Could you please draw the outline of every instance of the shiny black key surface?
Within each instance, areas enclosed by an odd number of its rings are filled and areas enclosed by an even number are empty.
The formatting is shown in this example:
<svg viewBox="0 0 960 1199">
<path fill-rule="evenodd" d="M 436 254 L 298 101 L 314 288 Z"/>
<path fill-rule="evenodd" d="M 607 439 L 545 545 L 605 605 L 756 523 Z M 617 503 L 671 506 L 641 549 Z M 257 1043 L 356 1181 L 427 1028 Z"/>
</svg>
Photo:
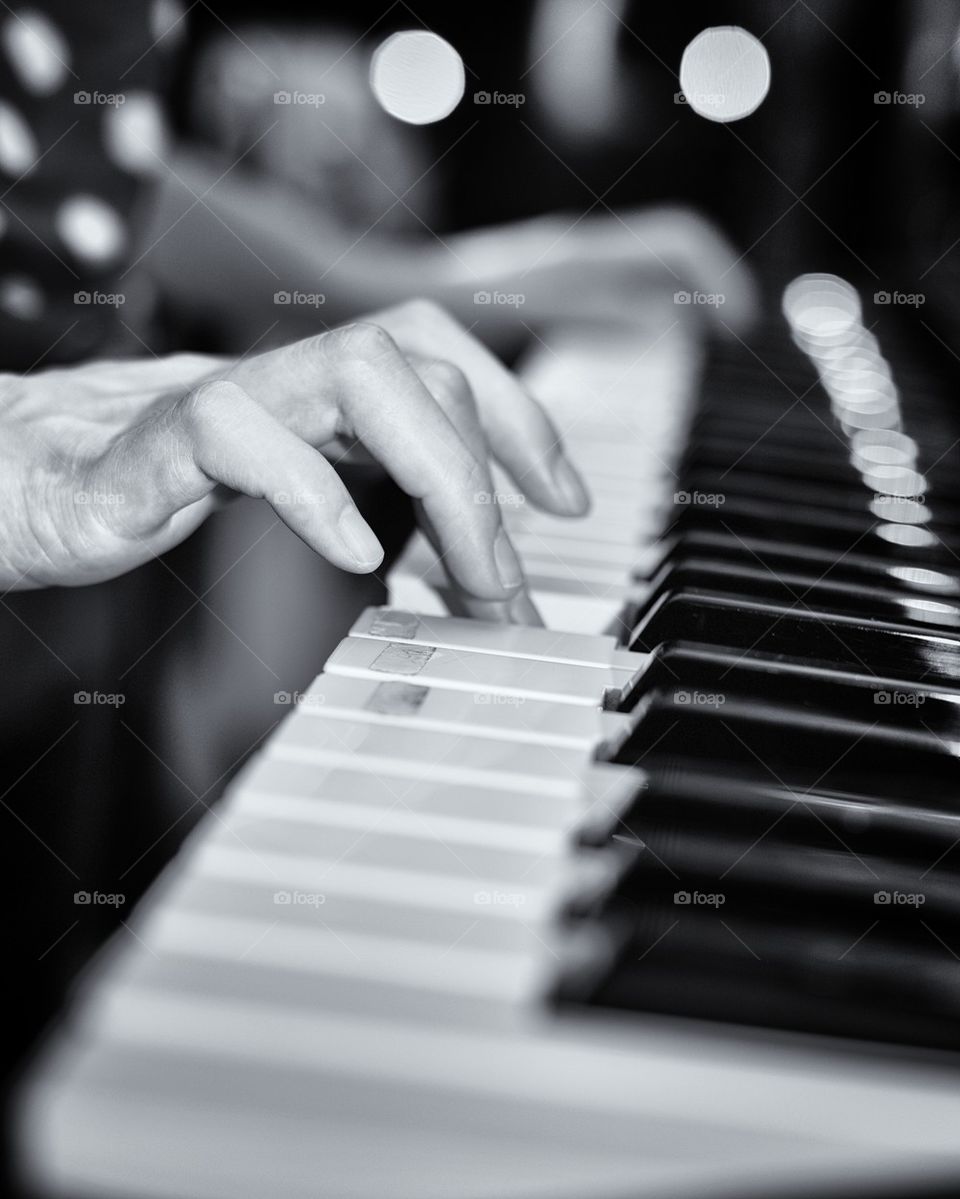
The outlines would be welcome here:
<svg viewBox="0 0 960 1199">
<path fill-rule="evenodd" d="M 798 604 L 769 604 L 720 595 L 700 594 L 696 589 L 665 593 L 634 631 L 630 648 L 648 653 L 664 642 L 682 640 L 783 656 L 794 661 L 840 667 L 856 672 L 876 673 L 878 677 L 917 682 L 954 684 L 960 677 L 960 638 L 937 632 L 924 632 L 906 625 L 839 615 L 827 618 Z"/>
<path fill-rule="evenodd" d="M 629 648 L 649 656 L 642 683 L 628 703 L 638 722 L 614 760 L 638 768 L 644 785 L 611 834 L 631 863 L 614 891 L 591 914 L 616 932 L 622 951 L 577 1002 L 960 1050 L 960 631 L 960 455 L 953 395 L 897 334 L 891 325 L 900 413 L 892 423 L 925 494 L 892 499 L 881 487 L 897 475 L 868 467 L 838 418 L 808 359 L 771 323 L 754 343 L 719 346 L 708 368 L 666 522 L 662 559 L 635 605 Z"/>
</svg>

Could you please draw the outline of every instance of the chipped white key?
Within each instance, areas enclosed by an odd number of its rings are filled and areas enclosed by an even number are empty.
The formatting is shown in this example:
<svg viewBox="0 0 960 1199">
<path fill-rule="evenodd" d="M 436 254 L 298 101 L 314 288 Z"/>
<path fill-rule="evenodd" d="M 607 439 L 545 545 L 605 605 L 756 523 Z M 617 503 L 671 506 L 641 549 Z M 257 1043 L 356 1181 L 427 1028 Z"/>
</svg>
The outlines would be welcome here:
<svg viewBox="0 0 960 1199">
<path fill-rule="evenodd" d="M 300 711 L 321 718 L 330 714 L 376 724 L 466 733 L 475 736 L 488 736 L 612 755 L 629 735 L 635 721 L 628 715 L 584 706 L 477 691 L 461 691 L 393 680 L 382 681 L 325 673 L 313 682 L 302 697 Z"/>
<path fill-rule="evenodd" d="M 612 636 L 571 633 L 542 628 L 521 626 L 451 617 L 427 617 L 411 612 L 388 607 L 369 607 L 359 616 L 350 631 L 350 637 L 366 637 L 393 642 L 406 641 L 451 649 L 462 649 L 521 658 L 531 658 L 607 669 L 615 667 L 637 673 L 643 669 L 644 658 L 620 647 Z"/>
<path fill-rule="evenodd" d="M 521 659 L 491 653 L 447 648 L 409 640 L 383 642 L 361 637 L 347 637 L 334 651 L 325 665 L 326 672 L 378 680 L 392 678 L 434 686 L 597 707 L 605 702 L 620 703 L 636 680 L 636 672 L 619 666 L 612 666 L 605 670 L 568 663 L 531 658 Z"/>
</svg>

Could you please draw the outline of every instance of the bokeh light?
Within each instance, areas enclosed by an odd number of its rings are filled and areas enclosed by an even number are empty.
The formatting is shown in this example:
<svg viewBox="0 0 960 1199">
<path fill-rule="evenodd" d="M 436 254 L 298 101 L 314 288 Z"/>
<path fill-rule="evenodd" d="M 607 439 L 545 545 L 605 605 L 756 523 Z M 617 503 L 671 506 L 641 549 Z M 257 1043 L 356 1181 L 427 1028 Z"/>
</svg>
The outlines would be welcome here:
<svg viewBox="0 0 960 1199">
<path fill-rule="evenodd" d="M 726 123 L 742 119 L 755 111 L 768 95 L 771 77 L 770 59 L 762 42 L 746 30 L 736 26 L 706 28 L 686 46 L 680 66 L 680 85 L 687 102 L 699 115 L 716 122 Z"/>
<path fill-rule="evenodd" d="M 465 88 L 465 72 L 461 56 L 448 42 L 426 29 L 395 33 L 385 40 L 373 54 L 370 71 L 370 85 L 377 100 L 389 114 L 405 122 L 418 125 L 433 123 L 446 117 L 456 108 L 463 96 Z"/>
</svg>

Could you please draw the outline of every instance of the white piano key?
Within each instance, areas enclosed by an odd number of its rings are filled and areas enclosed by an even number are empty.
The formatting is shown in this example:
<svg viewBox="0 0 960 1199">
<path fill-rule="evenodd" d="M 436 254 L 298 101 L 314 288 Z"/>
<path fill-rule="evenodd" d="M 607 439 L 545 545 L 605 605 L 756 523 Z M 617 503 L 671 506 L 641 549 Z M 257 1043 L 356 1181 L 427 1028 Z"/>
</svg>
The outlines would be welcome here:
<svg viewBox="0 0 960 1199">
<path fill-rule="evenodd" d="M 565 837 L 576 825 L 585 807 L 581 796 L 566 795 L 548 796 L 536 792 L 500 790 L 481 785 L 452 785 L 445 781 L 393 776 L 385 771 L 328 768 L 260 753 L 243 772 L 226 802 L 259 800 L 291 805 L 302 815 L 316 805 L 321 818 L 334 810 L 344 819 L 366 820 L 365 813 L 400 810 L 420 818 L 477 826 L 476 835 L 509 840 L 514 828 L 521 837 L 528 833 L 532 837 Z"/>
<path fill-rule="evenodd" d="M 195 955 L 202 958 L 354 979 L 358 983 L 369 981 L 509 1003 L 529 1002 L 545 988 L 555 963 L 543 945 L 539 953 L 468 948 L 461 944 L 445 946 L 378 935 L 375 930 L 342 934 L 321 923 L 300 926 L 278 923 L 266 929 L 248 920 L 173 909 L 162 911 L 152 923 L 148 945 L 150 953 Z M 120 978 L 114 984 L 115 994 L 124 988 Z M 325 1006 L 317 995 L 316 1006 Z"/>
<path fill-rule="evenodd" d="M 545 573 L 537 575 L 527 570 L 528 592 L 548 628 L 583 633 L 585 629 L 601 635 L 619 625 L 618 618 L 625 604 L 633 602 L 634 587 L 625 585 L 592 584 L 587 587 L 582 580 L 556 579 Z M 390 574 L 388 581 L 391 601 L 394 606 L 417 611 L 423 615 L 440 616 L 458 609 L 459 597 L 451 591 L 445 572 L 429 548 L 420 548 L 416 536 Z M 645 551 L 638 550 L 638 572 L 642 577 L 648 575 L 651 562 L 659 562 L 661 552 L 657 546 Z M 595 536 L 600 541 L 606 536 L 615 541 L 622 540 L 624 534 L 597 528 Z"/>
<path fill-rule="evenodd" d="M 412 807 L 398 797 L 392 804 L 377 807 L 352 803 L 349 798 L 298 798 L 242 789 L 232 795 L 229 809 L 245 814 L 257 814 L 283 820 L 306 821 L 363 831 L 374 828 L 400 836 L 430 836 L 452 843 L 462 842 L 493 847 L 515 848 L 542 855 L 558 855 L 568 852 L 572 838 L 584 814 L 581 804 L 572 805 L 568 812 L 558 811 L 557 804 L 552 808 L 550 825 L 546 827 L 520 823 L 516 815 L 510 822 L 498 823 L 481 810 L 475 819 L 460 811 L 448 816 Z M 487 791 L 486 796 L 498 796 L 497 791 Z"/>
<path fill-rule="evenodd" d="M 375 726 L 337 718 L 318 721 L 301 714 L 281 725 L 269 742 L 269 752 L 274 756 L 294 758 L 321 766 L 336 766 L 402 775 L 413 778 L 539 792 L 546 795 L 566 793 L 577 798 L 581 793 L 585 768 L 591 764 L 589 756 L 581 751 L 458 734 Z"/>
<path fill-rule="evenodd" d="M 629 631 L 620 619 L 625 604 L 631 601 L 631 592 L 627 589 L 604 589 L 602 594 L 573 589 L 566 585 L 557 585 L 550 579 L 533 580 L 529 588 L 529 594 L 544 622 L 549 628 L 577 631 L 592 629 L 599 633 L 609 633 L 613 630 Z M 437 592 L 440 603 L 449 605 L 444 592 Z"/>
<path fill-rule="evenodd" d="M 593 540 L 622 543 L 629 540 L 641 545 L 656 540 L 664 529 L 668 514 L 665 509 L 634 511 L 627 508 L 604 512 L 594 508 L 588 515 L 563 521 L 562 530 L 572 536 Z M 511 532 L 518 531 L 548 537 L 562 526 L 556 517 L 537 512 L 511 512 L 504 515 L 504 524 Z M 401 560 L 412 568 L 424 568 L 430 563 L 430 556 L 415 544 L 412 553 Z"/>
<path fill-rule="evenodd" d="M 449 611 L 449 605 L 432 581 L 417 570 L 411 561 L 403 554 L 388 574 L 388 592 L 391 602 L 398 607 L 417 612 L 422 615 L 443 616 Z"/>
<path fill-rule="evenodd" d="M 324 895 L 324 906 L 340 896 L 366 898 L 385 903 L 394 902 L 400 897 L 408 905 L 475 915 L 481 907 L 488 918 L 534 925 L 550 922 L 570 903 L 600 896 L 617 881 L 608 861 L 575 860 L 569 873 L 536 887 L 511 882 L 504 887 L 500 881 L 456 874 L 429 873 L 361 863 L 350 858 L 329 865 L 309 856 L 251 851 L 205 840 L 197 849 L 191 867 L 211 877 L 271 884 L 278 893 Z"/>
<path fill-rule="evenodd" d="M 431 618 L 400 609 L 387 607 L 371 607 L 364 611 L 350 630 L 350 637 L 365 637 L 393 642 L 406 640 L 450 649 L 462 649 L 521 658 L 530 658 L 607 669 L 613 665 L 637 671 L 642 670 L 641 655 L 631 656 L 619 647 L 613 637 L 564 632 L 550 629 L 501 624 L 454 617 Z"/>
<path fill-rule="evenodd" d="M 587 806 L 581 801 L 568 805 L 550 800 L 549 816 L 539 824 L 522 823 L 520 814 L 510 811 L 508 820 L 497 821 L 485 801 L 477 808 L 465 810 L 458 803 L 450 815 L 407 804 L 399 790 L 392 803 L 381 806 L 357 804 L 350 798 L 301 798 L 242 788 L 230 796 L 229 810 L 249 814 L 269 815 L 276 819 L 306 821 L 322 825 L 333 825 L 362 831 L 372 827 L 400 836 L 431 836 L 452 843 L 464 843 L 499 848 L 510 848 L 541 855 L 567 854 L 580 836 L 589 834 L 592 839 L 615 828 L 633 801 L 624 797 L 618 802 L 603 801 Z M 527 804 L 533 797 L 490 790 L 483 794 L 498 809 L 502 798 Z M 355 777 L 358 782 L 365 776 L 358 773 Z M 455 801 L 460 799 L 458 787 Z"/>
<path fill-rule="evenodd" d="M 376 724 L 467 733 L 476 736 L 490 736 L 594 752 L 612 754 L 629 734 L 634 722 L 627 714 L 603 711 L 596 708 L 473 691 L 458 691 L 393 680 L 378 681 L 342 675 L 324 674 L 318 677 L 302 696 L 300 711 L 319 719 L 334 715 Z"/>
<path fill-rule="evenodd" d="M 353 933 L 375 933 L 382 937 L 421 942 L 445 949 L 455 944 L 479 951 L 538 953 L 544 951 L 544 929 L 518 920 L 507 921 L 490 915 L 491 904 L 477 904 L 468 912 L 445 908 L 428 908 L 406 900 L 402 892 L 385 901 L 382 897 L 352 895 L 335 890 L 293 892 L 277 888 L 273 881 L 228 877 L 191 870 L 171 890 L 162 905 L 137 920 L 137 936 L 150 953 L 158 949 L 154 936 L 155 919 L 167 911 L 179 910 L 187 922 L 195 915 L 242 920 L 250 927 L 249 939 L 240 953 L 274 926 L 332 929 L 349 943 Z"/>
<path fill-rule="evenodd" d="M 482 782 L 452 782 L 443 776 L 410 778 L 406 773 L 394 774 L 384 761 L 375 772 L 362 765 L 327 766 L 275 756 L 264 750 L 243 768 L 226 798 L 228 805 L 236 794 L 256 794 L 269 799 L 320 801 L 343 808 L 380 810 L 399 807 L 418 814 L 461 820 L 504 828 L 509 839 L 511 827 L 528 827 L 533 831 L 553 831 L 560 827 L 567 831 L 599 807 L 622 813 L 632 804 L 644 781 L 637 769 L 605 763 L 591 764 L 582 770 L 575 789 L 555 787 L 547 793 L 528 785 L 515 789 L 493 787 Z"/>
<path fill-rule="evenodd" d="M 323 892 L 322 882 L 343 863 L 366 864 L 393 870 L 454 875 L 491 880 L 497 887 L 511 883 L 536 886 L 551 883 L 571 869 L 570 857 L 521 850 L 441 840 L 422 830 L 419 836 L 384 832 L 373 823 L 366 830 L 335 825 L 321 825 L 315 821 L 282 820 L 230 807 L 207 833 L 207 844 L 248 851 L 252 857 L 286 854 L 308 858 L 316 863 L 317 891 Z"/>
<path fill-rule="evenodd" d="M 282 1008 L 309 1007 L 370 1018 L 392 1017 L 417 1023 L 488 1027 L 524 1018 L 524 1005 L 537 1001 L 549 983 L 556 963 L 547 958 L 541 945 L 538 958 L 531 954 L 490 953 L 466 955 L 460 947 L 435 947 L 424 971 L 409 977 L 395 969 L 376 974 L 371 969 L 353 969 L 345 948 L 338 959 L 326 944 L 315 957 L 316 938 L 305 943 L 287 942 L 270 934 L 260 939 L 253 953 L 233 957 L 229 931 L 217 923 L 202 930 L 213 935 L 201 938 L 188 928 L 187 944 L 125 959 L 116 981 L 156 991 L 263 1002 Z M 485 976 L 478 987 L 470 984 L 478 966 L 488 965 L 493 976 L 505 962 L 510 970 L 496 989 Z M 355 944 L 345 940 L 342 944 L 362 958 L 377 949 L 372 938 Z M 438 962 L 443 962 L 455 978 L 442 977 L 435 987 L 431 976 L 438 973 Z M 403 943 L 391 942 L 390 959 Z M 415 952 L 423 956 L 427 947 L 415 943 Z M 171 947 L 176 938 L 170 929 Z"/>
<path fill-rule="evenodd" d="M 611 583 L 590 582 L 551 557 L 525 562 L 527 589 L 549 628 L 582 633 L 584 628 L 596 629 L 598 633 L 607 634 L 626 604 L 635 604 L 646 596 L 648 589 L 644 583 L 625 579 L 621 582 Z M 433 589 L 448 607 L 457 602 L 442 567 L 436 563 L 427 569 L 420 583 Z M 556 610 L 564 619 L 550 617 L 550 612 Z"/>
<path fill-rule="evenodd" d="M 636 570 L 638 557 L 644 548 L 634 543 L 617 544 L 596 542 L 590 539 L 560 536 L 562 529 L 548 534 L 529 533 L 522 531 L 513 531 L 510 536 L 515 549 L 523 561 L 529 555 L 549 555 L 562 561 L 593 562 L 610 570 L 618 569 L 621 578 L 630 576 Z"/>
<path fill-rule="evenodd" d="M 424 642 L 402 641 L 382 642 L 360 637 L 347 637 L 333 652 L 325 665 L 325 672 L 379 680 L 389 678 L 431 686 L 598 707 L 608 700 L 617 703 L 628 693 L 635 680 L 635 672 L 618 666 L 602 670 L 569 663 L 530 658 L 522 659 L 489 653 L 432 646 Z"/>
</svg>

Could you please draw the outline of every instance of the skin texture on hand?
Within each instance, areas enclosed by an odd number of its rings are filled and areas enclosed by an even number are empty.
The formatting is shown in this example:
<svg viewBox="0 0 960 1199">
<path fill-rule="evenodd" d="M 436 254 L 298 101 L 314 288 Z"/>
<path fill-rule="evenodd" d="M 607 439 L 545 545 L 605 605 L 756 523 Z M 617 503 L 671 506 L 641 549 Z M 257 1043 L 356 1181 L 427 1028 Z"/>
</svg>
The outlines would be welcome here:
<svg viewBox="0 0 960 1199">
<path fill-rule="evenodd" d="M 429 302 L 416 301 L 235 364 L 198 354 L 126 362 L 99 362 L 22 377 L 0 376 L 0 584 L 4 589 L 81 585 L 117 576 L 182 542 L 219 504 L 224 489 L 268 500 L 280 518 L 317 552 L 346 571 L 376 571 L 383 550 L 331 464 L 349 453 L 375 459 L 411 498 L 457 589 L 489 614 L 500 603 L 505 617 L 534 619 L 519 563 L 491 497 L 490 458 L 498 460 L 533 502 L 558 515 L 578 516 L 588 510 L 588 497 L 548 418 L 505 367 L 440 308 Z"/>
</svg>

